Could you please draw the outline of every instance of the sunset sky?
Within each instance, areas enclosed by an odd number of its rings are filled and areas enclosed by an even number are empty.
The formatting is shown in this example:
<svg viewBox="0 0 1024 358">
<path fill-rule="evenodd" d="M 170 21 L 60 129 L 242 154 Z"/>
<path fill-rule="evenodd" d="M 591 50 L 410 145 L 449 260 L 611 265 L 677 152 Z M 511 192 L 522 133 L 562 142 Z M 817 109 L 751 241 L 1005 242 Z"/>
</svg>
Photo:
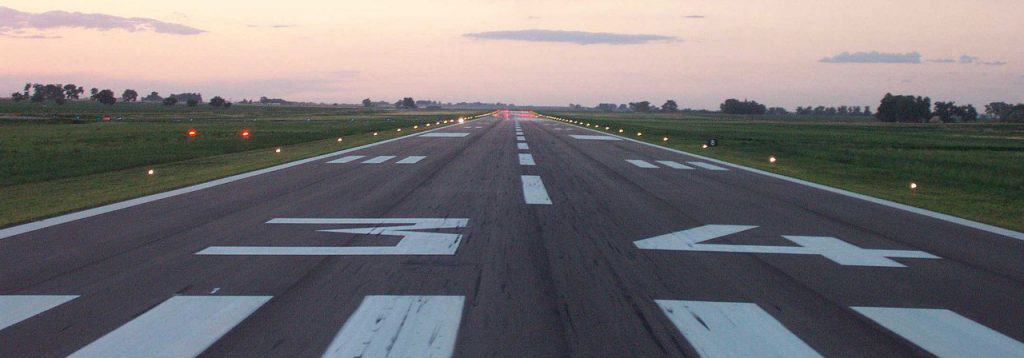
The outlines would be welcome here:
<svg viewBox="0 0 1024 358">
<path fill-rule="evenodd" d="M 475 101 L 541 105 L 616 103 L 647 100 L 657 105 L 674 98 L 682 107 L 715 108 L 725 98 L 750 98 L 772 106 L 825 105 L 876 105 L 885 92 L 914 94 L 981 105 L 993 101 L 1024 102 L 1024 9 L 1019 0 L 827 0 L 590 1 L 586 2 L 515 0 L 461 1 L 191 1 L 81 1 L 17 0 L 0 3 L 0 88 L 5 96 L 29 82 L 72 82 L 90 88 L 137 89 L 140 93 L 198 91 L 209 97 L 220 95 L 233 100 L 263 96 L 312 101 L 356 103 L 365 98 L 392 101 L 404 96 L 443 101 Z"/>
</svg>

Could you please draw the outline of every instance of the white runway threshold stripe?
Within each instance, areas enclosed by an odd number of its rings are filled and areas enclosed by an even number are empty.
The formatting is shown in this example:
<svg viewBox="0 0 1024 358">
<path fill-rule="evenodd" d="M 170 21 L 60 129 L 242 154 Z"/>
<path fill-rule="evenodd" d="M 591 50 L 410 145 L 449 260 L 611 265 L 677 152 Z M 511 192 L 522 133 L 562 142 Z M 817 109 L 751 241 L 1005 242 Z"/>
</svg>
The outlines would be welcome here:
<svg viewBox="0 0 1024 358">
<path fill-rule="evenodd" d="M 662 310 L 701 357 L 822 357 L 818 353 L 797 337 L 755 303 L 661 300 L 655 300 Z"/>
<path fill-rule="evenodd" d="M 524 198 L 526 204 L 535 205 L 551 205 L 552 203 L 540 176 L 530 175 L 521 176 Z"/>
<path fill-rule="evenodd" d="M 1024 357 L 1024 344 L 949 310 L 937 309 L 882 307 L 851 307 L 856 311 L 925 350 L 939 357 Z"/>
<path fill-rule="evenodd" d="M 686 163 L 688 163 L 688 164 L 706 169 L 714 171 L 727 171 L 728 169 L 722 167 L 707 163 L 701 162 L 691 161 Z"/>
<path fill-rule="evenodd" d="M 362 162 L 364 164 L 378 164 L 383 163 L 396 157 L 394 156 L 378 156 L 373 158 L 372 158 Z"/>
<path fill-rule="evenodd" d="M 657 162 L 667 167 L 669 167 L 675 169 L 693 169 L 695 168 L 685 165 L 681 164 L 677 162 L 668 160 L 661 160 L 657 161 Z"/>
<path fill-rule="evenodd" d="M 405 158 L 396 162 L 396 164 L 414 164 L 426 158 L 424 157 L 426 156 L 409 156 Z"/>
<path fill-rule="evenodd" d="M 618 141 L 622 139 L 616 137 L 605 135 L 570 135 L 570 137 L 580 140 L 588 140 L 611 141 Z"/>
<path fill-rule="evenodd" d="M 519 164 L 521 165 L 528 166 L 532 166 L 536 165 L 536 164 L 532 155 L 533 154 L 524 153 L 520 153 L 519 155 L 518 153 Z"/>
<path fill-rule="evenodd" d="M 271 296 L 174 296 L 74 353 L 69 357 L 194 357 L 201 353 L 269 300 Z"/>
<path fill-rule="evenodd" d="M 0 297 L 0 330 L 1 330 L 72 300 L 79 296 L 74 295 L 4 295 Z"/>
<path fill-rule="evenodd" d="M 434 132 L 430 133 L 427 133 L 419 135 L 420 137 L 437 138 L 458 138 L 465 137 L 469 135 L 469 133 L 461 132 Z"/>
<path fill-rule="evenodd" d="M 517 149 L 522 150 L 529 150 L 529 146 L 528 144 L 523 142 L 519 142 L 518 144 L 517 142 Z"/>
<path fill-rule="evenodd" d="M 362 155 L 350 155 L 352 156 L 347 156 L 337 159 L 329 161 L 326 163 L 333 164 L 342 164 L 351 162 L 366 157 Z"/>
<path fill-rule="evenodd" d="M 627 160 L 625 161 L 629 163 L 640 168 L 650 169 L 651 168 L 658 168 L 658 167 L 646 161 L 642 160 Z"/>
<path fill-rule="evenodd" d="M 520 135 L 516 137 L 517 141 L 526 141 L 525 136 Z"/>
<path fill-rule="evenodd" d="M 366 296 L 358 308 L 345 323 L 322 356 L 328 357 L 449 357 L 453 354 L 465 299 L 463 296 Z"/>
</svg>

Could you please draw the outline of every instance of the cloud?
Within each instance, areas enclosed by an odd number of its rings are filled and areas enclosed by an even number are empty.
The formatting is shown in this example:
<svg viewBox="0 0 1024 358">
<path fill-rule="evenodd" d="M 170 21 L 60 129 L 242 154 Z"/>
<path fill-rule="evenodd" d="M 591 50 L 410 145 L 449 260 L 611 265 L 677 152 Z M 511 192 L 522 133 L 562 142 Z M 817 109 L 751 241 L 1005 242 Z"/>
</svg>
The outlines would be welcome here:
<svg viewBox="0 0 1024 358">
<path fill-rule="evenodd" d="M 823 58 L 818 62 L 829 63 L 872 63 L 870 64 L 883 63 L 889 64 L 893 63 L 914 64 L 921 63 L 921 55 L 916 52 L 912 52 L 903 54 L 897 53 L 883 53 L 876 51 L 870 52 L 860 52 L 852 53 L 846 52 L 830 57 Z"/>
<path fill-rule="evenodd" d="M 492 31 L 473 33 L 467 33 L 463 35 L 472 38 L 490 40 L 508 40 L 538 42 L 558 42 L 580 44 L 580 45 L 601 44 L 623 45 L 630 44 L 642 44 L 652 42 L 667 42 L 682 41 L 677 37 L 671 36 L 644 34 L 627 34 L 600 32 L 571 31 L 530 29 L 531 30 Z"/>
<path fill-rule="evenodd" d="M 118 29 L 131 32 L 150 31 L 157 33 L 179 35 L 197 35 L 206 31 L 179 24 L 165 22 L 153 19 L 136 17 L 128 18 L 104 14 L 58 11 L 51 11 L 40 13 L 28 13 L 0 6 L 0 35 L 22 38 L 59 38 L 45 33 L 23 34 L 27 31 L 40 31 L 64 28 L 78 28 L 105 31 Z"/>
<path fill-rule="evenodd" d="M 973 63 L 976 61 L 980 60 L 980 58 L 975 56 L 963 55 L 959 58 L 958 62 L 960 63 L 967 64 Z"/>
<path fill-rule="evenodd" d="M 934 63 L 943 63 L 941 64 L 955 63 L 958 61 L 957 60 L 950 58 L 944 58 L 942 59 L 931 59 L 927 60 L 927 62 Z"/>
<path fill-rule="evenodd" d="M 948 64 L 973 64 L 977 65 L 998 66 L 1006 65 L 1008 63 L 1004 61 L 983 61 L 980 57 L 968 55 L 964 54 L 957 59 L 950 58 L 930 59 L 926 61 L 931 63 Z"/>
<path fill-rule="evenodd" d="M 691 19 L 704 19 L 707 17 L 703 15 L 686 15 L 688 16 L 684 16 L 684 18 Z"/>
<path fill-rule="evenodd" d="M 981 65 L 992 66 L 1000 66 L 1005 65 L 1008 63 L 1004 61 L 982 61 L 977 63 Z"/>
</svg>

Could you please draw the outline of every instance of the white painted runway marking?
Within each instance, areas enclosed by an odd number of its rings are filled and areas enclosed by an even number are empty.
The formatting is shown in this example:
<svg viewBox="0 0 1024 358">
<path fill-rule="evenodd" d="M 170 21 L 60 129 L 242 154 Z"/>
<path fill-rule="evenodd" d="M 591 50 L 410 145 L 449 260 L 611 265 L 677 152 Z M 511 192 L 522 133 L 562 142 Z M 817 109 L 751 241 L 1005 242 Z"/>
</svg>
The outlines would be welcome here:
<svg viewBox="0 0 1024 358">
<path fill-rule="evenodd" d="M 757 305 L 752 303 L 691 301 L 655 300 L 661 309 L 698 353 L 702 357 L 820 357 L 820 355 Z"/>
<path fill-rule="evenodd" d="M 728 169 L 707 163 L 701 162 L 691 161 L 686 163 L 688 163 L 688 164 L 706 169 L 716 171 L 727 171 Z"/>
<path fill-rule="evenodd" d="M 517 144 L 517 148 L 520 150 L 529 150 L 529 147 L 527 143 L 522 142 L 518 142 Z"/>
<path fill-rule="evenodd" d="M 323 357 L 450 357 L 453 353 L 465 301 L 464 296 L 366 296 L 358 308 L 346 322 L 323 354 Z"/>
<path fill-rule="evenodd" d="M 317 230 L 323 232 L 357 234 L 402 236 L 401 240 L 394 246 L 323 247 L 251 246 L 212 246 L 196 253 L 198 255 L 288 255 L 337 256 L 360 255 L 454 255 L 461 243 L 462 235 L 447 233 L 413 231 L 424 230 L 461 228 L 468 226 L 468 219 L 462 218 L 275 218 L 266 223 L 271 224 L 307 224 L 322 225 L 335 224 L 342 225 L 365 224 L 392 224 L 392 226 L 382 226 L 340 229 Z"/>
<path fill-rule="evenodd" d="M 750 245 L 706 244 L 702 242 L 756 228 L 756 226 L 732 225 L 706 225 L 633 242 L 640 249 L 683 251 L 750 253 L 820 255 L 840 265 L 886 267 L 904 267 L 906 266 L 889 258 L 908 258 L 939 259 L 939 257 L 922 251 L 908 250 L 892 250 L 864 249 L 833 237 L 795 236 L 782 236 L 800 246 L 772 246 Z"/>
<path fill-rule="evenodd" d="M 414 164 L 424 159 L 426 157 L 424 156 L 409 156 L 395 163 L 398 164 Z"/>
<path fill-rule="evenodd" d="M 611 141 L 618 141 L 622 139 L 616 137 L 604 135 L 570 135 L 570 137 L 581 140 L 588 140 Z"/>
<path fill-rule="evenodd" d="M 665 166 L 676 169 L 694 169 L 693 167 L 687 166 L 674 161 L 660 160 L 662 161 L 656 161 L 659 163 Z"/>
<path fill-rule="evenodd" d="M 2 295 L 0 298 L 0 330 L 1 330 L 72 300 L 78 297 L 77 295 Z"/>
<path fill-rule="evenodd" d="M 524 136 L 521 135 L 516 137 L 517 141 L 524 141 L 526 140 Z"/>
<path fill-rule="evenodd" d="M 856 311 L 925 350 L 939 357 L 1024 357 L 1024 344 L 949 310 L 939 309 L 872 307 L 851 307 Z"/>
<path fill-rule="evenodd" d="M 521 176 L 525 203 L 527 204 L 538 205 L 551 205 L 552 203 L 540 176 L 528 175 Z"/>
<path fill-rule="evenodd" d="M 347 156 L 334 160 L 329 161 L 326 163 L 333 164 L 340 164 L 347 163 L 366 157 L 362 155 L 353 155 L 351 156 Z"/>
<path fill-rule="evenodd" d="M 395 158 L 395 156 L 378 156 L 373 158 L 372 158 L 362 162 L 364 164 L 379 164 L 387 161 L 391 159 Z"/>
<path fill-rule="evenodd" d="M 520 153 L 519 155 L 518 153 L 519 163 L 521 165 L 528 166 L 532 166 L 536 165 L 534 159 L 532 155 L 527 153 Z"/>
<path fill-rule="evenodd" d="M 419 136 L 421 137 L 444 138 L 456 138 L 465 137 L 469 135 L 469 133 L 459 132 L 435 132 L 431 133 L 426 133 Z"/>
<path fill-rule="evenodd" d="M 642 160 L 626 160 L 627 162 L 641 168 L 658 168 L 658 167 L 646 161 Z"/>
<path fill-rule="evenodd" d="M 69 357 L 193 357 L 198 355 L 269 300 L 271 296 L 176 296 L 171 298 L 74 353 Z"/>
</svg>

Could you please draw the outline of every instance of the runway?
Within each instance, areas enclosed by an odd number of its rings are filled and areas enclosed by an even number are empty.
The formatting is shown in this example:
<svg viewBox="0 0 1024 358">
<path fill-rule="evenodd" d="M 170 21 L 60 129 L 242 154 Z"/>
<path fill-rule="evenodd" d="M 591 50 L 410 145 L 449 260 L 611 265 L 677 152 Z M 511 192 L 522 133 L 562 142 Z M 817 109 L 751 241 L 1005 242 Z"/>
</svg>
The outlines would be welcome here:
<svg viewBox="0 0 1024 358">
<path fill-rule="evenodd" d="M 380 357 L 385 356 L 609 356 L 1024 356 L 1024 242 L 1013 232 L 984 229 L 767 175 L 701 157 L 644 144 L 524 112 L 503 113 L 346 152 L 327 155 L 203 187 L 53 222 L 5 229 L 0 242 L 0 356 L 276 356 Z"/>
</svg>

